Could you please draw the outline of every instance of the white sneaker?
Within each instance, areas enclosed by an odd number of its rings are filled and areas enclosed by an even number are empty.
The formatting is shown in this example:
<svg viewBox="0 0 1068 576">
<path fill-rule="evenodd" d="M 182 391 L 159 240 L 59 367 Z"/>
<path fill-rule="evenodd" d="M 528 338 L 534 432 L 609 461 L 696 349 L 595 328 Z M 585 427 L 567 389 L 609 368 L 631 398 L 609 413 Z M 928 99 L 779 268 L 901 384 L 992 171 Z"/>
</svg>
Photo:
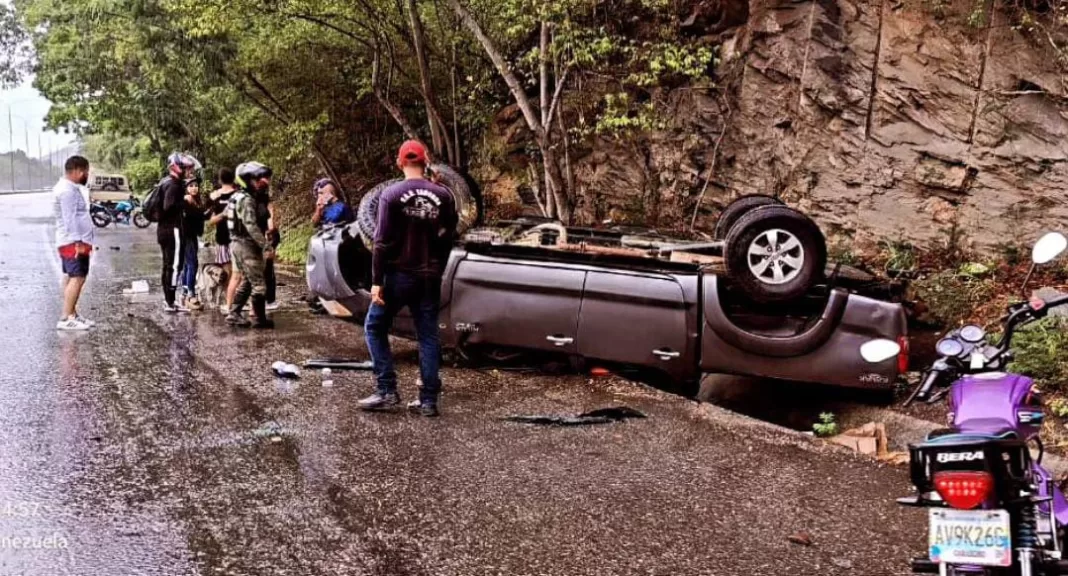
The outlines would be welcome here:
<svg viewBox="0 0 1068 576">
<path fill-rule="evenodd" d="M 281 305 L 277 302 L 273 302 L 271 303 L 267 303 L 265 309 L 268 311 L 274 311 L 279 309 Z"/>
<path fill-rule="evenodd" d="M 57 323 L 57 330 L 64 331 L 86 331 L 90 329 L 89 325 L 81 321 L 76 316 L 72 316 L 64 320 L 62 320 Z"/>
<path fill-rule="evenodd" d="M 96 326 L 96 322 L 83 317 L 76 313 L 75 318 L 76 320 L 85 324 L 92 328 Z"/>
</svg>

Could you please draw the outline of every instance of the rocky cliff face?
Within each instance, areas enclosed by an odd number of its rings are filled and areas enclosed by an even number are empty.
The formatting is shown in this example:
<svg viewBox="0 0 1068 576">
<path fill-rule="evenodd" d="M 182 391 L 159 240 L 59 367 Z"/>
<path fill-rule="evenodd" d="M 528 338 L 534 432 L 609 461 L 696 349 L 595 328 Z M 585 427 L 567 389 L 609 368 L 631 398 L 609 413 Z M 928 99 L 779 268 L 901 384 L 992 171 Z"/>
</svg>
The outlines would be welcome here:
<svg viewBox="0 0 1068 576">
<path fill-rule="evenodd" d="M 648 135 L 641 146 L 601 142 L 575 164 L 580 199 L 575 215 L 586 221 L 599 221 L 613 214 L 643 212 L 653 225 L 688 227 L 697 205 L 697 228 L 707 228 L 723 205 L 742 193 L 778 194 L 816 218 L 829 236 L 860 241 L 887 237 L 927 242 L 956 223 L 977 247 L 988 249 L 999 242 L 1026 241 L 1047 229 L 1068 229 L 1068 94 L 1049 49 L 1013 29 L 1004 13 L 986 6 L 984 22 L 967 21 L 976 4 L 943 5 L 944 17 L 932 15 L 931 5 L 895 3 L 889 0 L 750 0 L 749 8 L 711 18 L 706 30 L 722 45 L 718 88 L 710 91 L 681 89 L 669 94 L 671 129 Z"/>
</svg>

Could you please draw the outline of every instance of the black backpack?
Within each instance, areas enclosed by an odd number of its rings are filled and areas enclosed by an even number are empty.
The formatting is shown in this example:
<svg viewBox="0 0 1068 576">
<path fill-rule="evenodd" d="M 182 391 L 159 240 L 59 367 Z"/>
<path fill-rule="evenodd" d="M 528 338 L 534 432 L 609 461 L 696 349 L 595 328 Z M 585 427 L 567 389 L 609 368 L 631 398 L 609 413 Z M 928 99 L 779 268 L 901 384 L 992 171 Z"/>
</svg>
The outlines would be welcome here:
<svg viewBox="0 0 1068 576">
<path fill-rule="evenodd" d="M 158 222 L 161 215 L 163 203 L 163 194 L 162 187 L 167 178 L 160 180 L 148 194 L 142 204 L 142 211 L 146 218 L 151 222 Z"/>
</svg>

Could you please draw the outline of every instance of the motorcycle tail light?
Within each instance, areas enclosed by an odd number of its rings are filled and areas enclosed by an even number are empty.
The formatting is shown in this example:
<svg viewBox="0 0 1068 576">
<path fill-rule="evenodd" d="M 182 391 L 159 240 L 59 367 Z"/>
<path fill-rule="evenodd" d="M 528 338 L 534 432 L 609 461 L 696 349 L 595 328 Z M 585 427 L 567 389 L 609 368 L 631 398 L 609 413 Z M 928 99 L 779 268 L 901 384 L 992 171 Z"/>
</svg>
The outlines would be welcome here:
<svg viewBox="0 0 1068 576">
<path fill-rule="evenodd" d="M 951 507 L 957 509 L 967 510 L 976 508 L 986 500 L 993 486 L 993 478 L 988 472 L 963 471 L 965 472 L 937 472 L 934 476 L 935 488 L 944 501 Z"/>
<path fill-rule="evenodd" d="M 901 375 L 908 371 L 909 365 L 909 341 L 907 336 L 900 336 L 898 339 L 900 350 L 898 354 L 898 371 Z"/>
</svg>

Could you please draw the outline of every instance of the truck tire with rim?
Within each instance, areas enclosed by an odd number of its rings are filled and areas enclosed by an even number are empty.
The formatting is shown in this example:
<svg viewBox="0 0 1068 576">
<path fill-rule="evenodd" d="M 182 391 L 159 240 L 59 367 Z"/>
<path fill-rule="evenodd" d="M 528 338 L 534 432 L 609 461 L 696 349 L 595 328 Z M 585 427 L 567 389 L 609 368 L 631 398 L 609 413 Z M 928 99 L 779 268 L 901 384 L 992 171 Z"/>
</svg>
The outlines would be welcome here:
<svg viewBox="0 0 1068 576">
<path fill-rule="evenodd" d="M 440 183 L 452 192 L 459 217 L 457 235 L 462 235 L 479 220 L 479 201 L 473 194 L 465 178 L 451 167 L 443 164 L 433 164 L 430 169 L 440 177 Z M 377 221 L 378 203 L 381 193 L 389 186 L 402 180 L 394 179 L 379 184 L 366 193 L 360 202 L 357 212 L 357 223 L 361 238 L 368 248 L 372 247 Z"/>
<path fill-rule="evenodd" d="M 736 221 L 725 239 L 725 265 L 729 281 L 738 287 L 752 300 L 759 303 L 784 302 L 803 297 L 823 276 L 827 259 L 826 241 L 817 225 L 803 214 L 784 205 L 766 205 L 753 208 Z"/>
<path fill-rule="evenodd" d="M 382 182 L 374 187 L 364 195 L 359 204 L 357 211 L 356 219 L 357 225 L 361 238 L 365 245 L 369 248 L 373 245 L 373 240 L 377 224 L 378 200 L 383 190 L 391 185 L 401 181 L 401 179 L 393 179 Z"/>
<path fill-rule="evenodd" d="M 724 208 L 716 222 L 713 239 L 722 240 L 726 238 L 731 228 L 744 214 L 757 207 L 769 205 L 783 205 L 782 201 L 775 197 L 758 194 L 740 196 Z"/>
</svg>

